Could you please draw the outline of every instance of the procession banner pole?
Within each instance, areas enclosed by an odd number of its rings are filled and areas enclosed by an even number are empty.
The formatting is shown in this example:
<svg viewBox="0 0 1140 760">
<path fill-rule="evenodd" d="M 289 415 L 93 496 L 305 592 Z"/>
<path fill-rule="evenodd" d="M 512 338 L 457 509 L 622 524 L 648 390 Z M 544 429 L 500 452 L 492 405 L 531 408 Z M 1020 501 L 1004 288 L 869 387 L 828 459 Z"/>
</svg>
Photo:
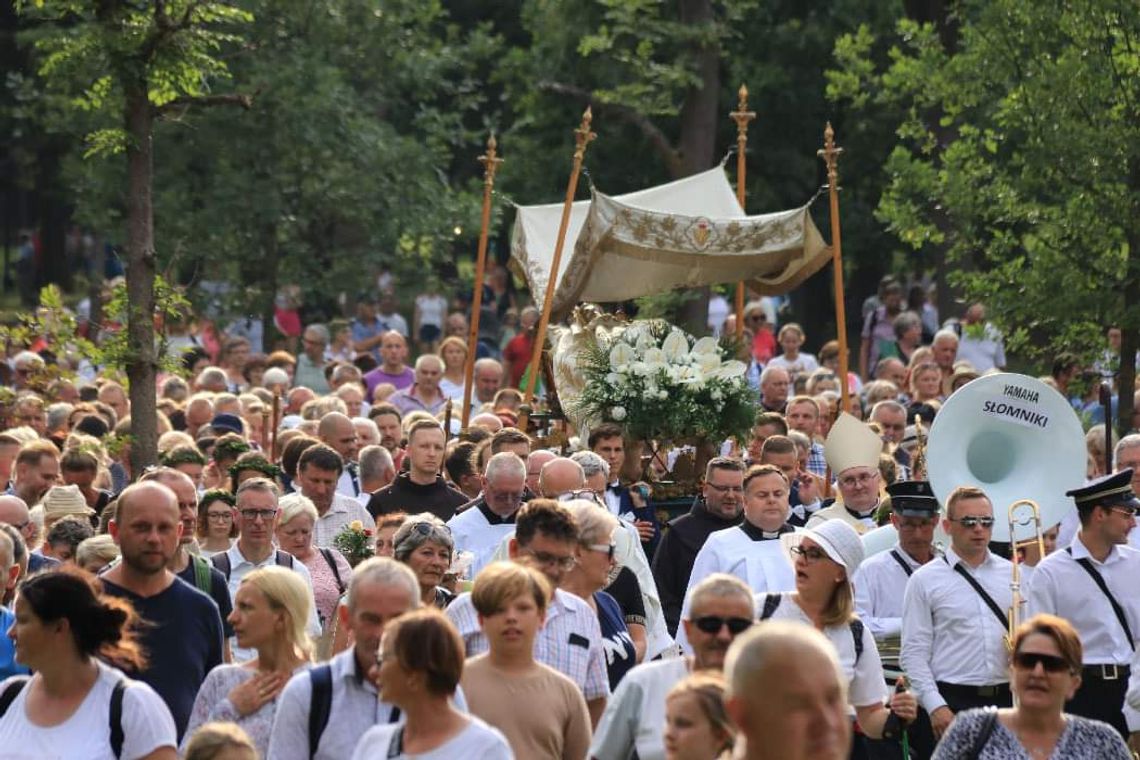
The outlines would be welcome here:
<svg viewBox="0 0 1140 760">
<path fill-rule="evenodd" d="M 477 346 L 485 272 L 494 177 L 498 167 L 504 161 L 496 155 L 497 143 L 492 133 L 487 142 L 486 153 L 477 159 L 484 167 L 484 184 L 481 229 L 478 245 L 473 297 L 465 367 L 465 379 L 461 420 L 461 429 L 466 430 L 469 422 L 473 382 L 474 364 L 476 360 Z"/>
<path fill-rule="evenodd" d="M 751 121 L 756 118 L 756 114 L 748 110 L 748 90 L 743 83 L 739 88 L 738 95 L 739 99 L 737 111 L 730 113 L 730 117 L 736 122 L 738 128 L 737 145 L 737 198 L 742 210 L 745 210 L 746 186 L 746 162 L 745 158 L 748 126 Z M 735 336 L 738 341 L 743 339 L 743 320 L 745 296 L 745 286 L 743 281 L 739 281 L 736 288 L 735 299 Z"/>
<path fill-rule="evenodd" d="M 522 408 L 520 409 L 519 428 L 525 432 L 538 374 L 541 357 L 551 313 L 556 282 L 580 172 L 587 146 L 597 135 L 591 131 L 592 109 L 588 106 L 583 115 L 580 126 L 575 130 L 576 147 L 573 157 L 572 169 L 568 183 L 561 220 L 549 273 L 540 319 L 536 330 Z"/>
<path fill-rule="evenodd" d="M 816 152 L 824 161 L 827 169 L 830 209 L 830 221 L 832 240 L 834 287 L 834 296 L 836 316 L 836 325 L 839 348 L 839 371 L 841 382 L 841 410 L 850 411 L 850 397 L 848 371 L 848 348 L 846 324 L 838 191 L 839 193 L 837 162 L 839 156 L 843 153 L 843 149 L 835 144 L 834 131 L 829 121 L 824 131 L 824 148 Z"/>
</svg>

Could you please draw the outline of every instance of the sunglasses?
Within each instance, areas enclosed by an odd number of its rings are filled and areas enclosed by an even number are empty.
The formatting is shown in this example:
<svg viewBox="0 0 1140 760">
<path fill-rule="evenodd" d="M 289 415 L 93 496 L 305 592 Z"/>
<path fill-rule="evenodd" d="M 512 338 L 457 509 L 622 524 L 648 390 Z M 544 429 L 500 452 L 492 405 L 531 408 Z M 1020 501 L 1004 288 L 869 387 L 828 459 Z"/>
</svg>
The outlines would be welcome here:
<svg viewBox="0 0 1140 760">
<path fill-rule="evenodd" d="M 1018 652 L 1013 655 L 1014 666 L 1019 669 L 1029 671 L 1035 670 L 1039 663 L 1045 672 L 1052 673 L 1060 673 L 1072 670 L 1067 662 L 1059 656 L 1028 652 Z"/>
<path fill-rule="evenodd" d="M 450 527 L 445 524 L 437 524 L 429 522 L 418 522 L 412 524 L 411 529 L 421 536 L 431 536 L 435 530 L 441 530 L 449 534 L 451 533 Z"/>
<path fill-rule="evenodd" d="M 979 526 L 985 528 L 992 528 L 995 521 L 993 517 L 984 516 L 982 517 L 970 516 L 958 519 L 949 518 L 951 522 L 959 523 L 963 528 L 972 529 Z"/>
<path fill-rule="evenodd" d="M 727 618 L 716 616 L 704 616 L 693 620 L 694 625 L 701 631 L 707 634 L 718 634 L 726 625 L 731 634 L 735 636 L 745 631 L 753 625 L 753 619 L 734 617 Z"/>
</svg>

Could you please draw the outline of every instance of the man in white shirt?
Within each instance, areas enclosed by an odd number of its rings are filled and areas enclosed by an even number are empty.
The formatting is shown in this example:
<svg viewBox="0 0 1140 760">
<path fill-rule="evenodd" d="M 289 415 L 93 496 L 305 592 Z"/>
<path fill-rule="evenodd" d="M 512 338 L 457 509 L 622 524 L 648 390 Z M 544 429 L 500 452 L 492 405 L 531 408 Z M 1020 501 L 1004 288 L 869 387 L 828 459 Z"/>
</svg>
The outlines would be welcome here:
<svg viewBox="0 0 1140 760">
<path fill-rule="evenodd" d="M 330 662 L 294 676 L 288 683 L 279 698 L 267 756 L 279 760 L 339 760 L 351 756 L 362 733 L 376 724 L 394 722 L 400 718 L 399 708 L 380 701 L 372 669 L 375 664 L 380 638 L 388 621 L 421 605 L 420 589 L 414 573 L 405 565 L 387 558 L 372 558 L 356 567 L 348 591 L 347 604 L 338 608 L 339 623 L 351 636 L 355 645 L 332 658 Z M 310 725 L 321 730 L 310 734 Z"/>
<path fill-rule="evenodd" d="M 467 576 L 472 579 L 488 563 L 504 537 L 514 531 L 515 515 L 521 506 L 525 488 L 526 464 L 516 454 L 509 451 L 502 451 L 492 456 L 488 462 L 482 479 L 482 490 L 477 498 L 463 507 L 447 523 L 455 542 L 456 551 L 465 551 L 474 554 L 474 559 Z"/>
<path fill-rule="evenodd" d="M 808 528 L 816 527 L 823 520 L 840 519 L 851 525 L 860 535 L 877 527 L 874 518 L 880 499 L 881 476 L 878 467 L 883 441 L 869 426 L 843 411 L 829 433 L 825 447 L 825 455 L 832 472 L 836 474 L 840 497 L 835 503 L 817 511 L 807 523 Z"/>
<path fill-rule="evenodd" d="M 984 306 L 980 303 L 974 303 L 966 311 L 960 323 L 961 332 L 955 361 L 966 361 L 980 373 L 993 369 L 1003 370 L 1006 363 L 1002 334 L 993 325 L 985 320 Z"/>
<path fill-rule="evenodd" d="M 375 523 L 368 510 L 355 499 L 335 490 L 343 463 L 338 453 L 325 445 L 315 445 L 305 450 L 298 461 L 296 485 L 300 493 L 312 501 L 317 510 L 318 518 L 313 528 L 313 545 L 322 548 L 332 547 L 335 536 L 346 526 L 355 521 L 360 521 L 365 527 L 370 527 Z"/>
<path fill-rule="evenodd" d="M 914 572 L 908 583 L 903 601 L 901 665 L 911 680 L 914 691 L 930 719 L 934 740 L 941 737 L 960 710 L 988 706 L 1010 707 L 1012 703 L 1008 680 L 1007 611 L 1012 603 L 1010 562 L 989 552 L 988 546 L 993 534 L 993 508 L 990 499 L 978 488 L 963 486 L 953 490 L 948 499 L 943 527 L 952 541 L 943 558 L 928 563 Z"/>
<path fill-rule="evenodd" d="M 635 667 L 625 675 L 611 699 L 593 737 L 590 756 L 596 760 L 631 757 L 634 750 L 640 760 L 655 760 L 665 757 L 664 733 L 666 696 L 673 686 L 692 672 L 722 669 L 728 647 L 737 635 L 751 627 L 755 618 L 754 598 L 750 589 L 738 578 L 721 573 L 705 577 L 693 590 L 690 616 L 681 622 L 693 652 L 692 657 L 675 657 L 644 663 Z"/>
<path fill-rule="evenodd" d="M 232 600 L 245 576 L 256 569 L 276 565 L 290 568 L 304 579 L 309 589 L 310 611 L 306 627 L 309 634 L 315 638 L 320 638 L 321 629 L 313 596 L 311 575 L 303 563 L 275 547 L 273 539 L 279 518 L 278 489 L 274 483 L 264 478 L 253 478 L 242 482 L 236 494 L 236 511 L 240 526 L 240 536 L 230 550 L 213 555 L 211 562 L 225 576 Z M 256 656 L 256 650 L 237 647 L 236 637 L 230 641 L 233 662 L 244 662 Z"/>
<path fill-rule="evenodd" d="M 1130 665 L 1136 649 L 1136 633 L 1140 631 L 1140 596 L 1135 591 L 1135 579 L 1140 576 L 1140 553 L 1126 545 L 1140 504 L 1131 488 L 1132 471 L 1128 469 L 1098 479 L 1066 494 L 1075 500 L 1082 526 L 1069 547 L 1045 557 L 1035 568 L 1027 594 L 1028 606 L 1025 618 L 1044 612 L 1065 618 L 1076 628 L 1083 645 L 1083 666 L 1080 689 L 1066 705 L 1066 712 L 1110 723 L 1127 739 L 1140 729 L 1140 713 L 1124 702 L 1130 676 Z"/>
</svg>

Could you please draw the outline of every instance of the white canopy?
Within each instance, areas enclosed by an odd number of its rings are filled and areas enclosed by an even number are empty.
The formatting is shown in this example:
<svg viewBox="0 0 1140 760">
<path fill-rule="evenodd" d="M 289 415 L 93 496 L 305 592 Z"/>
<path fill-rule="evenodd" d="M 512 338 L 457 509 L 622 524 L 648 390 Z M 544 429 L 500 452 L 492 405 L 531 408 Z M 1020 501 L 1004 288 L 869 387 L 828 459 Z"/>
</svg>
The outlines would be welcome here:
<svg viewBox="0 0 1140 760">
<path fill-rule="evenodd" d="M 790 210 L 754 216 L 745 216 L 721 167 L 666 184 L 619 196 L 609 196 L 593 189 L 591 201 L 574 202 L 554 293 L 552 313 L 558 317 L 567 313 L 580 301 L 615 302 L 683 287 L 692 287 L 746 280 L 758 293 L 775 294 L 786 293 L 823 266 L 831 255 L 810 215 L 809 204 Z M 560 203 L 519 207 L 512 235 L 512 261 L 526 278 L 537 305 L 542 308 L 563 207 Z"/>
</svg>

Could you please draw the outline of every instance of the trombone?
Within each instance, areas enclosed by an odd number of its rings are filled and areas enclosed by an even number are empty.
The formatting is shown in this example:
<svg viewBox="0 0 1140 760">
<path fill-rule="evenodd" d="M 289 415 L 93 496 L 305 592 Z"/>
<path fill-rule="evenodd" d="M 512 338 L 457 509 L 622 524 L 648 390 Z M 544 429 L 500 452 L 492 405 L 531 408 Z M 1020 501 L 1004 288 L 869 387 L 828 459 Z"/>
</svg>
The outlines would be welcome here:
<svg viewBox="0 0 1140 760">
<path fill-rule="evenodd" d="M 1010 586 L 1012 594 L 1012 602 L 1008 612 L 1007 648 L 1011 650 L 1014 636 L 1021 621 L 1021 606 L 1024 602 L 1021 593 L 1021 572 L 1018 551 L 1019 546 L 1030 545 L 1034 543 L 1038 545 L 1039 557 L 1043 558 L 1045 554 L 1043 533 L 1040 515 L 1040 507 L 1034 500 L 1022 499 L 1014 502 L 1008 507 L 1008 522 L 1011 548 L 1012 574 Z M 1015 528 L 1019 525 L 1028 524 L 1030 519 L 1034 522 L 1035 537 L 1021 542 L 1016 539 Z M 1022 515 L 1019 520 L 1019 512 L 1024 512 L 1023 507 L 1028 507 L 1030 515 Z"/>
</svg>

